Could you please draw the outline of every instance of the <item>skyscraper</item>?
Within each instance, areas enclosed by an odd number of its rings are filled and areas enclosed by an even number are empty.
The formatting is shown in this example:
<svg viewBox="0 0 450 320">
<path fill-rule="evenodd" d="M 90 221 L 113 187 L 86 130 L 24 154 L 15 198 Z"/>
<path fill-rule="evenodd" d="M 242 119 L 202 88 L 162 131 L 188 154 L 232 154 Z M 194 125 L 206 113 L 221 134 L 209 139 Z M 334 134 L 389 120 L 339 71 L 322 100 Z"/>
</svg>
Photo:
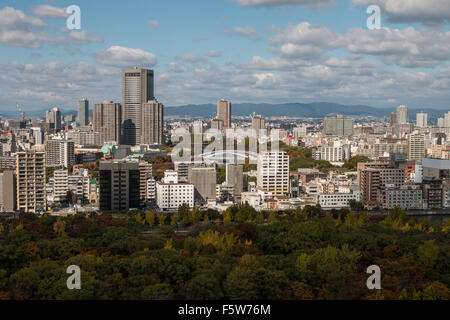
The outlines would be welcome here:
<svg viewBox="0 0 450 320">
<path fill-rule="evenodd" d="M 416 126 L 422 128 L 426 128 L 428 125 L 428 114 L 426 113 L 421 112 L 416 114 Z"/>
<path fill-rule="evenodd" d="M 419 132 L 415 131 L 408 136 L 408 159 L 410 160 L 414 160 L 421 163 L 422 159 L 425 155 L 425 136 Z"/>
<path fill-rule="evenodd" d="M 152 100 L 142 104 L 142 114 L 141 135 L 140 144 L 163 144 L 163 120 L 164 116 L 163 109 L 163 105 L 156 100 Z"/>
<path fill-rule="evenodd" d="M 217 116 L 216 118 L 222 121 L 223 121 L 224 127 L 225 128 L 231 128 L 231 102 L 224 100 L 226 99 L 221 99 L 217 104 Z"/>
<path fill-rule="evenodd" d="M 257 170 L 257 185 L 258 189 L 268 192 L 272 192 L 273 196 L 286 196 L 289 192 L 289 156 L 284 152 L 266 152 L 258 155 Z"/>
<path fill-rule="evenodd" d="M 34 213 L 38 211 L 46 211 L 47 207 L 46 192 L 46 175 L 45 152 L 37 152 L 33 150 L 26 150 L 28 151 L 16 153 L 16 160 L 17 166 L 16 170 L 17 204 L 17 210 L 21 211 L 22 210 L 27 213 Z"/>
<path fill-rule="evenodd" d="M 252 129 L 256 131 L 256 136 L 260 137 L 258 136 L 261 134 L 261 130 L 264 130 L 265 128 L 265 119 L 260 115 L 254 115 L 252 118 Z"/>
<path fill-rule="evenodd" d="M 397 120 L 396 113 L 392 112 L 390 116 L 390 127 L 394 127 L 397 123 Z"/>
<path fill-rule="evenodd" d="M 408 107 L 404 105 L 402 105 L 397 108 L 396 120 L 397 118 L 397 124 L 401 124 L 400 125 L 409 123 L 408 122 Z"/>
<path fill-rule="evenodd" d="M 78 101 L 78 112 L 77 123 L 81 126 L 87 126 L 89 123 L 89 101 L 86 99 L 82 99 Z"/>
<path fill-rule="evenodd" d="M 52 109 L 47 111 L 46 114 L 46 122 L 50 124 L 53 124 L 53 127 L 55 131 L 60 131 L 62 128 L 62 117 L 61 113 L 59 109 L 55 107 L 55 108 Z"/>
<path fill-rule="evenodd" d="M 154 99 L 154 74 L 153 70 L 141 69 L 135 68 L 133 69 L 127 69 L 122 71 L 122 91 L 123 119 L 123 131 L 124 143 L 133 146 L 141 143 L 141 120 L 143 104 Z"/>
<path fill-rule="evenodd" d="M 446 128 L 450 128 L 450 111 L 444 115 L 444 125 L 442 125 Z"/>
<path fill-rule="evenodd" d="M 93 114 L 93 127 L 94 131 L 100 133 L 100 140 L 103 145 L 106 142 L 111 142 L 115 141 L 118 145 L 121 143 L 122 114 L 122 107 L 119 103 L 115 103 L 111 101 L 106 101 L 102 103 L 98 103 L 94 105 Z"/>
</svg>

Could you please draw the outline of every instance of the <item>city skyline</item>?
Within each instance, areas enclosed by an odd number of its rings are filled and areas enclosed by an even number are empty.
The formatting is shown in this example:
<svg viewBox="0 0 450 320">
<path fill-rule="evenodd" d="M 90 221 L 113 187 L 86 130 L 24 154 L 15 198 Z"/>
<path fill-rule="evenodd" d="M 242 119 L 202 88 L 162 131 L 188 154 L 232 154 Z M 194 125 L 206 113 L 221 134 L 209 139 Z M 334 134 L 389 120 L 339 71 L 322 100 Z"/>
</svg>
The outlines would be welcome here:
<svg viewBox="0 0 450 320">
<path fill-rule="evenodd" d="M 104 101 L 121 101 L 120 73 L 122 69 L 138 66 L 155 70 L 155 97 L 166 106 L 212 103 L 222 96 L 233 103 L 250 102 L 304 102 L 325 101 L 346 104 L 364 104 L 376 107 L 394 108 L 402 104 L 412 108 L 448 109 L 449 67 L 448 49 L 445 45 L 450 39 L 449 23 L 450 12 L 444 8 L 436 11 L 431 3 L 418 2 L 415 7 L 405 2 L 403 12 L 396 11 L 384 1 L 346 0 L 317 2 L 322 6 L 311 7 L 308 1 L 200 1 L 195 6 L 179 1 L 158 2 L 134 1 L 134 7 L 116 3 L 78 1 L 81 11 L 81 30 L 67 30 L 64 8 L 72 3 L 66 1 L 48 2 L 30 1 L 24 4 L 6 0 L 0 10 L 0 69 L 5 75 L 0 79 L 2 110 L 8 110 L 18 102 L 26 113 L 58 106 L 62 110 L 75 110 L 79 99 L 86 97 L 92 104 Z M 367 30 L 367 8 L 371 3 L 381 6 L 382 30 Z M 134 14 L 133 22 L 120 29 L 109 24 L 108 20 Z M 442 0 L 432 0 L 437 5 Z"/>
</svg>

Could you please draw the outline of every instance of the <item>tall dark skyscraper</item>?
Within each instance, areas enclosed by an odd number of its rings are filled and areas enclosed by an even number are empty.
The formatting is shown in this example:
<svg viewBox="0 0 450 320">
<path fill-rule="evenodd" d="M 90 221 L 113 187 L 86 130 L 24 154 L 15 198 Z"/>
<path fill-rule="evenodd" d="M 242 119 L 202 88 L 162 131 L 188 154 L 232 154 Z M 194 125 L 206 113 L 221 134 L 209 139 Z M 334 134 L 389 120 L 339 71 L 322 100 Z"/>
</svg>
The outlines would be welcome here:
<svg viewBox="0 0 450 320">
<path fill-rule="evenodd" d="M 100 210 L 105 211 L 126 211 L 131 208 L 139 208 L 140 204 L 140 175 L 139 164 L 136 162 L 132 163 L 120 162 L 101 162 L 99 170 L 100 192 Z"/>
<path fill-rule="evenodd" d="M 82 99 L 78 101 L 78 112 L 77 123 L 81 126 L 87 126 L 89 123 L 89 101 L 86 99 Z"/>
<path fill-rule="evenodd" d="M 133 68 L 134 69 L 126 69 L 122 71 L 122 95 L 123 117 L 123 142 L 132 146 L 141 144 L 141 127 L 142 110 L 143 104 L 154 99 L 154 74 L 153 70 Z"/>
</svg>

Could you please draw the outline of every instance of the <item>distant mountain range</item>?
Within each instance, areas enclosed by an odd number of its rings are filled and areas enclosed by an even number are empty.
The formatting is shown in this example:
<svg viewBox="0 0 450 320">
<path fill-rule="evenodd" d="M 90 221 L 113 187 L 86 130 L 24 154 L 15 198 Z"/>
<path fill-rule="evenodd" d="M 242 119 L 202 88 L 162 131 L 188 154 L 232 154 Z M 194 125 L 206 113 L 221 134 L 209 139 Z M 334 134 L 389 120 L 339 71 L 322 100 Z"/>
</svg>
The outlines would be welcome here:
<svg viewBox="0 0 450 320">
<path fill-rule="evenodd" d="M 233 116 L 248 116 L 254 113 L 267 117 L 280 117 L 284 116 L 306 118 L 323 118 L 330 115 L 339 114 L 356 117 L 372 116 L 379 118 L 388 117 L 391 112 L 396 112 L 395 108 L 378 108 L 362 105 L 345 105 L 333 103 L 321 102 L 316 102 L 312 103 L 261 104 L 253 103 L 237 103 L 232 105 L 232 112 Z M 187 105 L 175 107 L 165 107 L 165 116 L 177 117 L 201 117 L 208 118 L 216 116 L 217 108 L 215 104 L 200 104 L 198 105 Z M 424 108 L 420 109 L 409 109 L 410 120 L 415 120 L 415 114 L 422 111 L 428 113 L 430 120 L 442 117 L 449 110 L 441 110 L 429 108 Z M 19 118 L 19 114 L 14 110 L 0 110 L 0 116 L 7 117 Z M 45 110 L 35 110 L 26 112 L 26 116 L 45 117 Z M 76 110 L 62 110 L 63 115 L 72 114 L 76 115 Z"/>
<path fill-rule="evenodd" d="M 396 112 L 395 108 L 378 108 L 362 105 L 343 105 L 334 103 L 318 102 L 305 104 L 301 103 L 271 104 L 265 104 L 237 103 L 232 105 L 232 112 L 233 116 L 248 116 L 254 113 L 267 117 L 278 117 L 285 116 L 292 117 L 321 118 L 335 114 L 341 114 L 347 116 L 371 116 L 380 118 L 389 116 L 392 112 Z M 217 110 L 216 104 L 203 104 L 201 105 L 190 105 L 175 107 L 166 107 L 164 111 L 166 116 L 176 116 L 183 117 L 187 116 L 194 117 L 215 117 Z M 411 120 L 415 119 L 415 114 L 422 111 L 428 113 L 430 119 L 435 119 L 442 116 L 447 111 L 428 108 L 420 109 L 409 109 Z"/>
</svg>

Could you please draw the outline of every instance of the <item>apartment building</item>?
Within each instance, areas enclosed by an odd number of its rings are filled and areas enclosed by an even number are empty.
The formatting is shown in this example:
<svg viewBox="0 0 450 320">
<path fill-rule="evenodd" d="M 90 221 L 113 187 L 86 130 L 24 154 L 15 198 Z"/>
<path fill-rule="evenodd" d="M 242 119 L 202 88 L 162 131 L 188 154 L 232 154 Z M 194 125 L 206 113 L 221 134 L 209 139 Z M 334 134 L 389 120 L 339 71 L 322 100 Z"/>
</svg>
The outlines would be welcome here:
<svg viewBox="0 0 450 320">
<path fill-rule="evenodd" d="M 289 156 L 284 152 L 266 152 L 258 155 L 257 168 L 257 186 L 259 190 L 270 192 L 275 196 L 283 196 L 289 194 Z"/>
<path fill-rule="evenodd" d="M 16 153 L 16 160 L 17 166 L 16 170 L 17 206 L 17 210 L 26 212 L 27 213 L 35 213 L 41 211 L 46 211 L 47 207 L 46 190 L 46 159 L 45 152 L 38 152 L 34 150 L 26 150 L 28 151 Z"/>
</svg>

